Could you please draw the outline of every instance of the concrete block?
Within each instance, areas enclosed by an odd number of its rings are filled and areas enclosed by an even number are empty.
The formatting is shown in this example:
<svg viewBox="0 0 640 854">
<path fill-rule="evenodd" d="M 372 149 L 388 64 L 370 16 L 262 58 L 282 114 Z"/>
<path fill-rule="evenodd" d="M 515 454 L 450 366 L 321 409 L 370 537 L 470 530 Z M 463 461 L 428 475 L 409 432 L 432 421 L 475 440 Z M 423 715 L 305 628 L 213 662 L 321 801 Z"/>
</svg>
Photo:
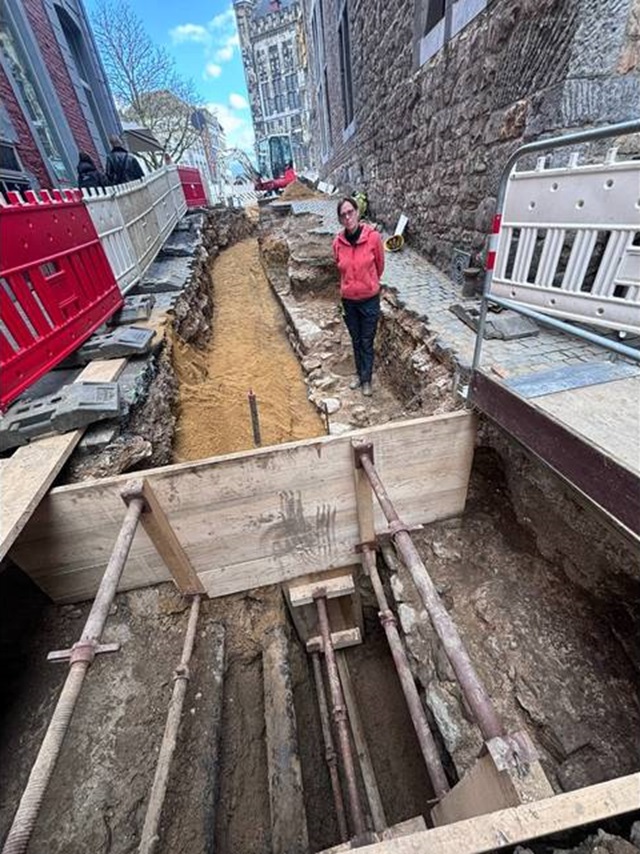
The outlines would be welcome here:
<svg viewBox="0 0 640 854">
<path fill-rule="evenodd" d="M 82 382 L 69 385 L 52 395 L 32 401 L 20 401 L 13 405 L 0 420 L 0 452 L 26 444 L 33 439 L 82 428 L 94 422 L 119 416 L 120 412 L 120 397 L 117 383 Z"/>
<path fill-rule="evenodd" d="M 113 315 L 109 322 L 111 326 L 131 324 L 141 320 L 145 320 L 149 318 L 156 300 L 155 295 L 147 294 L 148 295 L 127 296 L 121 309 L 117 313 Z"/>
<path fill-rule="evenodd" d="M 171 291 L 182 291 L 191 277 L 192 258 L 176 257 L 165 257 L 155 261 L 151 266 L 140 283 L 131 291 L 135 294 L 144 294 Z"/>
<path fill-rule="evenodd" d="M 72 355 L 73 363 L 85 364 L 96 359 L 108 359 L 145 354 L 150 351 L 155 332 L 153 330 L 130 326 L 118 328 L 108 333 L 93 336 Z"/>
</svg>

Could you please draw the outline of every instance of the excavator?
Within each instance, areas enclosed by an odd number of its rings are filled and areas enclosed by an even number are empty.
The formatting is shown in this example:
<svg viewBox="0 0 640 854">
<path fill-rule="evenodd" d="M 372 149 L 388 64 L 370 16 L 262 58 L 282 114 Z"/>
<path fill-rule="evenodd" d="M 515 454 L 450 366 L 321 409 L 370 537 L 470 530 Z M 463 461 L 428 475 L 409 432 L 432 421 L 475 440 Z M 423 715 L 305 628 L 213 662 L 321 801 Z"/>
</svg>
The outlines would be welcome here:
<svg viewBox="0 0 640 854">
<path fill-rule="evenodd" d="M 229 149 L 226 153 L 227 162 L 234 160 L 238 161 L 249 178 L 253 181 L 254 187 L 257 192 L 278 193 L 295 180 L 297 176 L 292 162 L 290 142 L 288 136 L 272 136 L 261 142 L 259 152 L 260 171 L 257 170 L 245 152 L 239 149 Z"/>
</svg>

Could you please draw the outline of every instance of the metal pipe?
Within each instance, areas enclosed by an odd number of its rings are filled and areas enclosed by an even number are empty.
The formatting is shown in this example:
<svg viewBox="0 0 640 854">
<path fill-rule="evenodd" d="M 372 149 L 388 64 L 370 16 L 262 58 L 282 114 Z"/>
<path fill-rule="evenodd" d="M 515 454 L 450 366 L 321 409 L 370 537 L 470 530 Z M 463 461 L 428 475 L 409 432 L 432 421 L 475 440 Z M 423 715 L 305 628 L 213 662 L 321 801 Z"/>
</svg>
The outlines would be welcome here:
<svg viewBox="0 0 640 854">
<path fill-rule="evenodd" d="M 73 646 L 70 661 L 70 669 L 40 749 L 36 758 L 11 827 L 3 848 L 3 854 L 24 854 L 28 846 L 50 778 L 52 774 L 87 671 L 96 654 L 96 648 L 110 609 L 131 545 L 144 504 L 144 499 L 131 500 L 108 564 L 103 575 L 99 589 L 84 627 L 80 641 Z"/>
<path fill-rule="evenodd" d="M 503 298 L 491 295 L 489 301 L 505 308 L 513 310 L 525 316 L 530 317 L 541 323 L 588 341 L 602 346 L 634 361 L 640 361 L 640 354 L 639 350 L 609 339 L 595 333 L 579 328 L 559 319 Z"/>
<path fill-rule="evenodd" d="M 315 651 L 312 655 L 312 660 L 316 690 L 318 701 L 325 751 L 325 758 L 329 771 L 336 815 L 339 829 L 340 841 L 344 842 L 348 840 L 348 831 L 344 803 L 338 770 L 337 759 L 330 723 L 327 701 L 319 655 Z"/>
<path fill-rule="evenodd" d="M 248 391 L 248 397 L 251 419 L 254 444 L 257 448 L 261 446 L 261 436 L 257 400 L 253 390 Z"/>
<path fill-rule="evenodd" d="M 168 783 L 170 769 L 177 742 L 177 738 L 184 701 L 190 676 L 189 665 L 193 650 L 201 599 L 200 595 L 194 595 L 192 602 L 180 662 L 174 672 L 174 687 L 168 710 L 165 728 L 140 841 L 139 850 L 140 854 L 152 854 L 159 840 L 158 831 Z"/>
<path fill-rule="evenodd" d="M 478 675 L 464 646 L 455 624 L 445 608 L 420 556 L 396 511 L 382 483 L 368 454 L 363 453 L 359 459 L 388 522 L 393 541 L 410 573 L 426 608 L 435 631 L 439 638 L 455 673 L 464 695 L 485 740 L 504 735 L 504 728 L 489 696 Z"/>
<path fill-rule="evenodd" d="M 326 600 L 323 596 L 315 599 L 327 670 L 329 685 L 332 701 L 332 713 L 337 728 L 339 745 L 343 762 L 343 767 L 347 783 L 347 789 L 350 812 L 355 836 L 360 836 L 366 832 L 365 823 L 357 785 L 356 771 L 350 744 L 349 727 L 346 708 L 339 677 L 331 635 Z"/>
<path fill-rule="evenodd" d="M 517 161 L 524 155 L 544 150 L 554 149 L 574 144 L 579 144 L 609 137 L 626 135 L 640 132 L 640 120 L 634 120 L 587 130 L 572 134 L 539 140 L 521 146 L 510 155 L 502 171 L 498 188 L 495 211 L 498 216 L 502 214 L 506 194 L 506 190 L 511 172 Z M 487 301 L 490 291 L 493 273 L 493 269 L 487 268 L 485 274 L 479 319 L 472 363 L 472 373 L 477 370 L 480 361 L 487 311 Z M 573 334 L 579 337 L 586 337 L 577 328 Z M 471 405 L 471 393 L 467 397 L 467 404 Z"/>
<path fill-rule="evenodd" d="M 380 621 L 384 629 L 418 740 L 432 785 L 437 798 L 442 798 L 450 789 L 432 733 L 413 678 L 405 651 L 398 632 L 395 617 L 388 605 L 383 586 L 376 565 L 375 553 L 365 545 L 362 552 L 365 569 L 371 579 L 378 604 Z"/>
</svg>

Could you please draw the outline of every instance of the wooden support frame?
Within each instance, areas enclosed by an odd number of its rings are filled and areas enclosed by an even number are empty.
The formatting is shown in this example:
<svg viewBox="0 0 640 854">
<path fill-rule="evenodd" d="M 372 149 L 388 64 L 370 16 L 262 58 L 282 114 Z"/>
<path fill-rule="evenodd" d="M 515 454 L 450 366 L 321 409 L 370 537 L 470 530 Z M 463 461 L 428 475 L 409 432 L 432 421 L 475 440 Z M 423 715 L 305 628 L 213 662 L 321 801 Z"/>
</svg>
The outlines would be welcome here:
<svg viewBox="0 0 640 854">
<path fill-rule="evenodd" d="M 540 801 L 494 812 L 393 840 L 366 846 L 360 850 L 367 854 L 484 854 L 550 835 L 638 810 L 640 802 L 640 772 L 627 776 L 545 799 Z"/>
<path fill-rule="evenodd" d="M 143 479 L 130 482 L 120 494 L 127 507 L 133 498 L 143 498 L 145 506 L 140 518 L 140 523 L 154 545 L 157 551 L 170 571 L 177 588 L 184 595 L 206 594 L 206 591 L 171 526 L 148 480 Z"/>
<path fill-rule="evenodd" d="M 281 583 L 312 573 L 351 566 L 358 560 L 354 549 L 360 537 L 354 485 L 352 438 L 366 439 L 375 445 L 376 465 L 406 523 L 411 526 L 457 515 L 464 509 L 475 440 L 476 420 L 472 412 L 455 413 L 387 424 L 341 436 L 328 436 L 144 472 L 191 564 L 209 596 L 220 596 L 266 585 Z M 121 476 L 53 489 L 43 500 L 12 549 L 11 557 L 55 602 L 75 602 L 93 597 L 122 517 L 120 490 L 135 477 Z M 119 589 L 134 589 L 165 581 L 171 576 L 145 531 L 138 528 Z M 385 521 L 379 507 L 374 507 L 374 522 L 382 531 Z"/>
</svg>

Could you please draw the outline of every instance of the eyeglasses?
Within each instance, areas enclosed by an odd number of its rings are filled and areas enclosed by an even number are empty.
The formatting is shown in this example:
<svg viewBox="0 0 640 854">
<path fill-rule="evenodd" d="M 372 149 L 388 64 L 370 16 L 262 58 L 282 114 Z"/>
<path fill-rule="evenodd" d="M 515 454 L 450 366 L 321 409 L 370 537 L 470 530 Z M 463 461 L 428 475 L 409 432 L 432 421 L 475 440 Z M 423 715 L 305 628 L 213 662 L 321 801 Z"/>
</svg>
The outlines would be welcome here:
<svg viewBox="0 0 640 854">
<path fill-rule="evenodd" d="M 357 215 L 357 211 L 354 209 L 350 209 L 346 211 L 343 211 L 339 216 L 340 220 L 348 219 Z"/>
</svg>

